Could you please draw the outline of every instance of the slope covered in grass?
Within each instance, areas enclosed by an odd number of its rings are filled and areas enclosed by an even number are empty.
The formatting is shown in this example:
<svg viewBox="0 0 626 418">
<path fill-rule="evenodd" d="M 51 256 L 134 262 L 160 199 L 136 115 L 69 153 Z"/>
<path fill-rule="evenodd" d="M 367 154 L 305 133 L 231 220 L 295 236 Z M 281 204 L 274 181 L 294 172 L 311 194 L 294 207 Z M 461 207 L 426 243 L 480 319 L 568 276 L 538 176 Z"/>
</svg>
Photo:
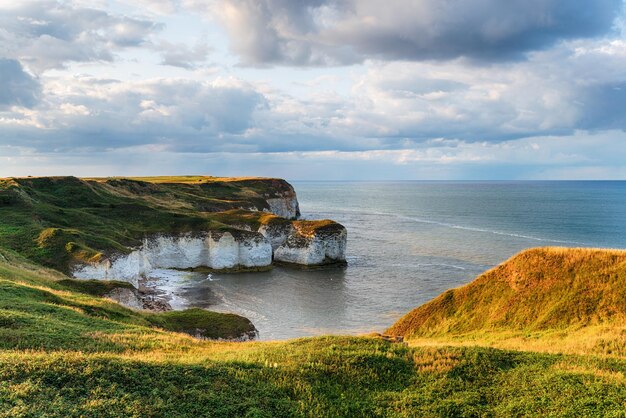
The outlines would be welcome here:
<svg viewBox="0 0 626 418">
<path fill-rule="evenodd" d="M 479 347 L 411 347 L 372 337 L 322 337 L 280 342 L 230 343 L 201 340 L 163 329 L 181 330 L 188 327 L 181 318 L 136 312 L 95 296 L 107 290 L 109 283 L 76 282 L 55 271 L 32 264 L 12 252 L 0 249 L 0 417 L 40 416 L 77 417 L 163 416 L 270 417 L 308 416 L 314 417 L 396 416 L 401 417 L 478 416 L 622 416 L 626 407 L 626 361 L 618 356 L 606 357 L 520 352 Z"/>
<path fill-rule="evenodd" d="M 177 233 L 216 230 L 233 230 L 233 225 L 260 223 L 264 218 L 262 213 L 234 210 L 241 207 L 269 210 L 267 199 L 296 195 L 292 187 L 283 180 L 276 179 L 192 177 L 180 177 L 79 179 L 74 177 L 47 177 L 43 178 L 20 178 L 0 179 L 0 247 L 12 249 L 35 262 L 68 273 L 73 262 L 98 262 L 108 253 L 128 253 L 130 248 L 138 246 L 146 235 L 158 233 Z M 226 215 L 218 212 L 233 210 Z"/>
<path fill-rule="evenodd" d="M 621 331 L 626 325 L 626 251 L 593 249 L 538 248 L 525 251 L 481 275 L 468 285 L 448 291 L 431 301 L 413 310 L 402 318 L 387 331 L 392 334 L 405 336 L 410 339 L 451 337 L 458 336 L 457 340 L 477 338 L 484 340 L 499 334 L 506 337 L 527 336 L 531 339 L 540 339 L 547 336 L 565 338 L 575 333 L 593 342 L 598 353 L 611 352 L 626 354 L 626 341 Z M 607 335 L 603 338 L 596 338 L 598 334 Z M 605 338 L 615 340 L 610 344 Z"/>
<path fill-rule="evenodd" d="M 145 343 L 141 339 L 157 338 L 167 330 L 197 334 L 212 338 L 237 338 L 255 329 L 250 321 L 237 315 L 217 313 L 195 309 L 173 313 L 155 313 L 130 310 L 110 300 L 94 296 L 104 294 L 111 288 L 129 286 L 125 283 L 74 281 L 57 272 L 30 263 L 19 256 L 5 250 L 0 250 L 0 349 L 28 349 L 96 351 L 109 350 L 122 352 Z M 125 335 L 124 341 L 117 341 L 111 335 Z"/>
<path fill-rule="evenodd" d="M 38 416 L 79 417 L 161 416 L 274 417 L 304 416 L 319 417 L 393 416 L 403 417 L 549 415 L 618 415 L 624 411 L 626 362 L 620 359 L 605 359 L 583 356 L 525 353 L 476 347 L 409 347 L 370 337 L 323 337 L 281 342 L 255 343 L 224 343 L 199 340 L 186 335 L 155 328 L 152 316 L 129 310 L 110 301 L 90 295 L 101 291 L 94 287 L 75 287 L 59 273 L 32 265 L 9 253 L 4 252 L 0 264 L 0 417 Z M 174 330 L 181 325 L 174 321 Z"/>
</svg>

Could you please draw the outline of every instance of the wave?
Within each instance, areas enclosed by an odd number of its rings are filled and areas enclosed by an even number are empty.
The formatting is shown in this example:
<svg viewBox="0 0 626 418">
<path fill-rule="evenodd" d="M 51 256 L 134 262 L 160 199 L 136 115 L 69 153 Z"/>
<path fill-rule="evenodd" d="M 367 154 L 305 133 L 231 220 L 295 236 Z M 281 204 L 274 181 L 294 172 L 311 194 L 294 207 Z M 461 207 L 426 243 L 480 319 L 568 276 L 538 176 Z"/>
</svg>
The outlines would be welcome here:
<svg viewBox="0 0 626 418">
<path fill-rule="evenodd" d="M 421 267 L 446 267 L 459 270 L 467 270 L 467 268 L 465 267 L 455 265 L 451 264 L 441 263 L 422 263 L 424 264 L 419 264 L 416 266 Z"/>
<path fill-rule="evenodd" d="M 583 242 L 568 240 L 561 240 L 548 238 L 538 237 L 530 235 L 488 229 L 461 225 L 420 218 L 383 212 L 367 212 L 355 210 L 344 209 L 335 210 L 334 213 L 342 213 L 359 214 L 369 216 L 387 216 L 419 223 L 436 225 L 449 228 L 475 232 L 487 233 L 495 235 L 512 237 L 541 242 L 551 243 L 568 244 L 587 246 L 593 246 L 593 244 Z M 333 212 L 314 212 L 316 213 L 332 215 Z"/>
</svg>

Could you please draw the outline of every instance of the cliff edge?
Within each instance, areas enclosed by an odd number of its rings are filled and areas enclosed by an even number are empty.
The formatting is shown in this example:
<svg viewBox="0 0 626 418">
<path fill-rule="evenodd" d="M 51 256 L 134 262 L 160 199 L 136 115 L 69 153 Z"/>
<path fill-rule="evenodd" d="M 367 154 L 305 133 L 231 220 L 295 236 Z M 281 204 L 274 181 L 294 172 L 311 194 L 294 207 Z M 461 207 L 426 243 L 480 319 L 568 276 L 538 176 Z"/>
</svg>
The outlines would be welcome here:
<svg viewBox="0 0 626 418">
<path fill-rule="evenodd" d="M 294 188 L 285 180 L 268 178 L 227 178 L 194 176 L 190 177 L 101 178 L 52 177 L 0 179 L 0 245 L 18 251 L 31 260 L 81 278 L 126 280 L 136 284 L 138 277 L 155 268 L 191 268 L 204 267 L 217 270 L 251 270 L 268 268 L 274 260 L 303 265 L 315 265 L 344 262 L 346 235 L 344 227 L 332 221 L 301 221 L 299 206 Z"/>
</svg>

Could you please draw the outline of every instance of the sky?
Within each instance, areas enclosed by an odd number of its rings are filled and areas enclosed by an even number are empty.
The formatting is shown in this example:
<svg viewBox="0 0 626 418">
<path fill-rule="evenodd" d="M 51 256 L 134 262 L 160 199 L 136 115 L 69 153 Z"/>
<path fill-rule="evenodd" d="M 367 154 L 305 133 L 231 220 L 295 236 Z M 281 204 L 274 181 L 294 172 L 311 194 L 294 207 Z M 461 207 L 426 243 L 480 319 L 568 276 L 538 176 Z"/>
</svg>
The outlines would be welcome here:
<svg viewBox="0 0 626 418">
<path fill-rule="evenodd" d="M 518 179 L 626 179 L 626 13 L 624 0 L 295 0 L 136 0 L 132 2 L 108 0 L 0 0 L 0 176 L 74 175 L 79 176 L 204 174 L 273 176 L 296 180 L 495 180 Z"/>
</svg>

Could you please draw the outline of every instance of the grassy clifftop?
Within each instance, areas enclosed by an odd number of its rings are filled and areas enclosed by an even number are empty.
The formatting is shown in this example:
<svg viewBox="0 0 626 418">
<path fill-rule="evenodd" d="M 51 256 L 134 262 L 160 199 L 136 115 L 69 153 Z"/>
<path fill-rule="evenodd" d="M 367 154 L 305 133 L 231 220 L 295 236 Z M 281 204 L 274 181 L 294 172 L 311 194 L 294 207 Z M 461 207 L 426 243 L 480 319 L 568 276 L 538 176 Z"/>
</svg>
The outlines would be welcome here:
<svg viewBox="0 0 626 418">
<path fill-rule="evenodd" d="M 518 338 L 516 347 L 523 347 L 525 337 L 530 348 L 542 345 L 550 351 L 550 343 L 562 338 L 561 345 L 569 344 L 575 335 L 590 344 L 587 348 L 595 352 L 604 354 L 617 353 L 626 354 L 626 341 L 621 330 L 626 328 L 626 251 L 591 249 L 539 248 L 525 251 L 481 275 L 468 285 L 448 291 L 431 301 L 411 311 L 390 328 L 388 332 L 395 335 L 402 335 L 409 339 L 444 339 L 448 341 L 495 341 L 499 339 Z M 583 349 L 581 340 L 577 348 Z"/>
<path fill-rule="evenodd" d="M 105 252 L 128 252 L 130 247 L 138 246 L 145 234 L 187 232 L 213 230 L 233 230 L 233 224 L 245 222 L 245 217 L 237 211 L 229 216 L 219 212 L 242 208 L 261 211 L 269 209 L 267 199 L 296 197 L 293 189 L 285 180 L 256 178 L 177 177 L 80 179 L 73 177 L 47 177 L 0 179 L 0 247 L 13 249 L 34 262 L 68 272 L 72 261 L 98 261 Z M 260 214 L 250 216 L 258 218 Z"/>
<path fill-rule="evenodd" d="M 619 416 L 624 412 L 626 362 L 621 358 L 520 352 L 479 347 L 409 347 L 370 337 L 322 337 L 280 342 L 227 343 L 198 340 L 187 335 L 169 331 L 189 327 L 177 318 L 135 312 L 93 295 L 103 293 L 101 288 L 76 286 L 60 273 L 30 263 L 10 252 L 0 250 L 0 417 L 41 416 L 75 417 L 82 416 L 121 417 L 157 416 L 274 417 L 306 416 L 325 417 L 382 416 L 412 417 L 501 416 Z"/>
</svg>

